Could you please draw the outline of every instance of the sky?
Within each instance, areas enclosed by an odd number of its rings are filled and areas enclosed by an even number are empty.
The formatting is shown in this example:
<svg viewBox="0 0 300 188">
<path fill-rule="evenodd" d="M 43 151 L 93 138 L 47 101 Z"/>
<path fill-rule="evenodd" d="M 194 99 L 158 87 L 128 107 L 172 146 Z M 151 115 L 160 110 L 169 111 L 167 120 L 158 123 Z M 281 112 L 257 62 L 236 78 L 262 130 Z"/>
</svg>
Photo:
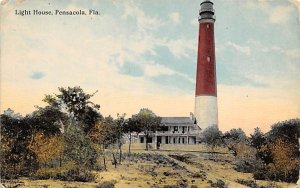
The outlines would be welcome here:
<svg viewBox="0 0 300 188">
<path fill-rule="evenodd" d="M 8 108 L 25 115 L 35 110 L 35 105 L 46 106 L 42 101 L 45 94 L 58 93 L 58 87 L 79 86 L 89 93 L 99 90 L 91 101 L 101 105 L 100 112 L 105 116 L 111 115 L 116 118 L 117 113 L 126 113 L 128 118 L 143 108 L 148 108 L 160 116 L 188 116 L 194 109 L 195 86 L 198 34 L 198 15 L 201 1 L 189 0 L 101 0 L 97 1 L 79 0 L 67 1 L 41 0 L 1 0 L 1 72 L 0 107 L 1 113 Z M 269 130 L 271 125 L 279 121 L 300 117 L 300 20 L 299 16 L 300 0 L 213 0 L 216 17 L 215 33 L 219 127 L 223 131 L 239 127 L 249 134 L 258 126 L 265 132 Z M 101 15 L 81 15 L 77 16 L 47 15 L 40 16 L 34 15 L 21 16 L 14 14 L 21 10 L 57 11 L 75 11 L 82 10 L 88 13 L 90 9 L 99 11 Z"/>
</svg>

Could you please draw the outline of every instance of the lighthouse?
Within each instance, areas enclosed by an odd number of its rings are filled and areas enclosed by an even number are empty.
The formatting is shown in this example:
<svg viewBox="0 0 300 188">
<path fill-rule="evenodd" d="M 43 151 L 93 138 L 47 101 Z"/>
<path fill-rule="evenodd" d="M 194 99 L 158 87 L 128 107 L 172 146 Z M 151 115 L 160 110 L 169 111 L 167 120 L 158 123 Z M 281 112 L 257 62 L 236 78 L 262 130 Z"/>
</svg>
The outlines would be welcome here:
<svg viewBox="0 0 300 188">
<path fill-rule="evenodd" d="M 195 102 L 195 115 L 196 121 L 198 126 L 203 130 L 211 126 L 218 126 L 218 119 L 217 96 L 216 73 L 216 67 L 214 35 L 214 28 L 215 18 L 214 14 L 213 3 L 209 0 L 204 0 L 200 5 L 201 7 L 199 13 L 199 26 L 198 49 L 197 64 L 196 79 Z"/>
</svg>

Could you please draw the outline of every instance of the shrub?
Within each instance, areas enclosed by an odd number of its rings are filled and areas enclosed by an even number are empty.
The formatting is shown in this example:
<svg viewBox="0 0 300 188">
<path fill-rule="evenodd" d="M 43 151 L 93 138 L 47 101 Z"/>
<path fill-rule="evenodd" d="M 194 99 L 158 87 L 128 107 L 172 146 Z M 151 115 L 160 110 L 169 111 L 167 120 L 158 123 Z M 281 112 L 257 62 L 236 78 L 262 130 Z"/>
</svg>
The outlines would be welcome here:
<svg viewBox="0 0 300 188">
<path fill-rule="evenodd" d="M 257 168 L 253 174 L 254 179 L 261 180 L 268 180 L 279 181 L 292 182 L 296 182 L 297 179 L 299 174 L 299 171 L 295 169 L 290 171 L 287 173 L 285 173 L 281 171 L 277 171 L 269 167 L 271 165 L 267 165 Z"/>
<path fill-rule="evenodd" d="M 294 146 L 290 143 L 288 139 L 285 139 L 280 137 L 265 145 L 259 150 L 262 156 L 270 155 L 272 160 L 269 161 L 263 165 L 259 165 L 256 169 L 254 173 L 254 179 L 264 179 L 277 181 L 294 182 L 294 183 L 298 180 L 300 159 L 298 156 L 294 156 L 294 153 L 296 153 Z"/>
<path fill-rule="evenodd" d="M 164 185 L 164 188 L 180 188 L 176 185 Z"/>
<path fill-rule="evenodd" d="M 183 180 L 178 180 L 177 182 L 177 186 L 180 188 L 187 188 L 188 186 L 188 181 L 185 179 L 181 179 Z"/>
<path fill-rule="evenodd" d="M 206 172 L 205 172 L 201 170 L 200 171 L 192 174 L 191 177 L 193 178 L 197 178 L 206 179 L 207 177 L 207 176 Z"/>
<path fill-rule="evenodd" d="M 243 185 L 253 188 L 262 188 L 260 186 L 256 184 L 256 182 L 252 180 L 238 179 L 237 182 Z"/>
<path fill-rule="evenodd" d="M 269 177 L 271 177 L 270 172 L 270 168 L 269 170 L 267 166 L 261 166 L 257 168 L 256 168 L 254 172 L 253 171 L 253 175 L 254 179 L 259 180 L 269 180 Z"/>
<path fill-rule="evenodd" d="M 96 188 L 114 188 L 115 186 L 116 181 L 114 180 L 110 181 L 105 181 L 97 185 Z"/>
<path fill-rule="evenodd" d="M 70 162 L 68 162 L 61 167 L 53 168 L 42 168 L 40 169 L 35 173 L 30 176 L 34 179 L 51 179 L 49 178 L 58 179 L 64 181 L 76 181 L 85 182 L 94 181 L 95 178 L 91 171 L 81 166 L 75 165 L 74 163 Z"/>
<path fill-rule="evenodd" d="M 281 187 L 277 185 L 273 182 L 271 184 L 270 182 L 267 186 L 263 186 L 260 188 L 279 188 Z"/>
<path fill-rule="evenodd" d="M 176 172 L 165 171 L 164 173 L 163 171 L 163 175 L 166 176 L 176 176 L 180 175 Z"/>
<path fill-rule="evenodd" d="M 228 188 L 228 187 L 223 180 L 219 179 L 217 179 L 213 181 L 210 180 L 207 182 L 211 184 L 211 187 L 224 188 Z"/>
<path fill-rule="evenodd" d="M 57 175 L 55 178 L 58 179 L 65 181 L 73 181 L 88 182 L 93 181 L 95 180 L 95 176 L 88 170 L 84 168 L 76 166 L 76 167 L 63 172 L 58 174 Z"/>
<path fill-rule="evenodd" d="M 209 147 L 210 145 L 211 151 L 215 151 L 214 150 L 217 146 L 221 146 L 223 143 L 222 135 L 223 137 L 221 130 L 220 132 L 216 126 L 211 126 L 207 128 L 201 133 L 201 142 L 205 142 Z"/>
<path fill-rule="evenodd" d="M 244 159 L 237 159 L 236 161 L 235 159 L 234 166 L 235 164 L 234 168 L 236 171 L 246 173 L 251 173 L 255 171 L 258 162 L 254 160 Z"/>
</svg>

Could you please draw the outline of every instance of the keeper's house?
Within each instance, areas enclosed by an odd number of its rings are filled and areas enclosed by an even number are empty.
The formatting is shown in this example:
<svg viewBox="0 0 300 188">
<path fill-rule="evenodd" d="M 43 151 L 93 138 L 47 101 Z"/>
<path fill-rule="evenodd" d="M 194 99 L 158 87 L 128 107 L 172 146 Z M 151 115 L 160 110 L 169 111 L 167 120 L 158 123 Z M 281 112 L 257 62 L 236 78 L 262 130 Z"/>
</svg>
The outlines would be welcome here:
<svg viewBox="0 0 300 188">
<path fill-rule="evenodd" d="M 200 129 L 197 125 L 194 117 L 191 114 L 191 117 L 162 117 L 161 124 L 161 131 L 157 131 L 151 134 L 149 138 L 148 143 L 157 144 L 157 143 L 164 144 L 195 144 L 199 143 L 199 137 Z M 135 137 L 134 142 L 137 143 L 146 143 L 146 139 L 144 134 L 140 133 L 139 135 Z"/>
</svg>

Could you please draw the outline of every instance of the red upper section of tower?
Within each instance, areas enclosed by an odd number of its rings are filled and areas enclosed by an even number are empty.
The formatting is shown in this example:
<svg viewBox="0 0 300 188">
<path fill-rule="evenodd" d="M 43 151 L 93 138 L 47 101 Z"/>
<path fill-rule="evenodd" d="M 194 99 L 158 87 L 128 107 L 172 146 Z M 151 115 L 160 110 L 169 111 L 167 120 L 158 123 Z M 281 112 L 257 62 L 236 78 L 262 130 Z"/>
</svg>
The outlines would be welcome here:
<svg viewBox="0 0 300 188">
<path fill-rule="evenodd" d="M 199 25 L 199 29 L 198 52 L 197 64 L 196 87 L 196 93 L 195 91 L 196 96 L 199 95 L 211 95 L 215 96 L 217 95 L 216 86 L 216 78 L 215 57 L 214 34 L 214 21 L 210 20 L 201 20 Z"/>
</svg>

